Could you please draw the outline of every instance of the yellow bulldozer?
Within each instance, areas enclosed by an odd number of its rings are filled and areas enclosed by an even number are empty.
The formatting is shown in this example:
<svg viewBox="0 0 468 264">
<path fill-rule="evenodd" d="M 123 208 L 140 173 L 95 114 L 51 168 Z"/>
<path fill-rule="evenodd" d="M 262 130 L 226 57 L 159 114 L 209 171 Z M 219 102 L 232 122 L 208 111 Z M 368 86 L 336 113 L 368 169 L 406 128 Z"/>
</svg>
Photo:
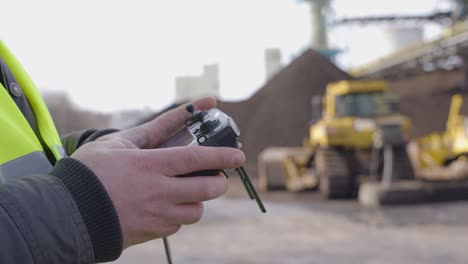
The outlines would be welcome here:
<svg viewBox="0 0 468 264">
<path fill-rule="evenodd" d="M 299 148 L 268 148 L 259 155 L 259 187 L 264 191 L 272 189 L 285 188 L 290 191 L 299 191 L 312 188 L 318 188 L 324 197 L 331 199 L 357 197 L 360 184 L 367 181 L 390 183 L 401 180 L 414 180 L 413 170 L 406 151 L 406 146 L 410 139 L 411 122 L 408 118 L 399 113 L 399 98 L 387 93 L 388 87 L 387 81 L 363 81 L 352 80 L 329 83 L 324 98 L 316 97 L 312 99 L 313 116 L 308 139 L 304 141 L 304 146 Z"/>
<path fill-rule="evenodd" d="M 463 103 L 463 97 L 457 94 L 452 96 L 449 114 L 446 125 L 446 130 L 441 133 L 432 133 L 416 140 L 411 144 L 409 149 L 411 158 L 419 178 L 426 180 L 440 181 L 468 179 L 468 117 L 460 114 Z"/>
</svg>

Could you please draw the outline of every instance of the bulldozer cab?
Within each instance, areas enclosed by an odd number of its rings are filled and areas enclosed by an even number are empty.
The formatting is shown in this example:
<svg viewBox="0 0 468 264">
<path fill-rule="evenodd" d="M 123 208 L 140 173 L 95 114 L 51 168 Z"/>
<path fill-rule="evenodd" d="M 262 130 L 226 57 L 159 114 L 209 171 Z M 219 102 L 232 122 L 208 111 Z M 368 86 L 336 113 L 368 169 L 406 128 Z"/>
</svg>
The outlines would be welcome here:
<svg viewBox="0 0 468 264">
<path fill-rule="evenodd" d="M 391 115 L 399 113 L 399 101 L 398 97 L 380 92 L 362 92 L 358 93 L 352 93 L 336 96 L 336 107 L 335 111 L 336 117 L 349 117 L 372 118 Z"/>
<path fill-rule="evenodd" d="M 395 114 L 399 112 L 399 98 L 395 95 L 387 94 L 388 86 L 385 81 L 342 81 L 329 84 L 327 88 L 327 93 L 325 97 L 325 119 L 331 119 L 345 117 L 373 118 Z"/>
<path fill-rule="evenodd" d="M 388 83 L 383 80 L 346 80 L 328 84 L 326 94 L 322 100 L 323 106 L 323 116 L 315 115 L 312 123 L 310 127 L 310 145 L 315 146 L 327 147 L 330 146 L 352 148 L 371 148 L 374 142 L 374 137 L 379 132 L 384 130 L 392 135 L 394 139 L 402 142 L 408 140 L 410 136 L 410 129 L 411 125 L 409 119 L 399 113 L 399 100 L 398 96 L 387 93 L 388 89 Z M 313 99 L 314 102 L 320 102 L 316 99 Z M 319 113 L 315 109 L 314 114 Z"/>
</svg>

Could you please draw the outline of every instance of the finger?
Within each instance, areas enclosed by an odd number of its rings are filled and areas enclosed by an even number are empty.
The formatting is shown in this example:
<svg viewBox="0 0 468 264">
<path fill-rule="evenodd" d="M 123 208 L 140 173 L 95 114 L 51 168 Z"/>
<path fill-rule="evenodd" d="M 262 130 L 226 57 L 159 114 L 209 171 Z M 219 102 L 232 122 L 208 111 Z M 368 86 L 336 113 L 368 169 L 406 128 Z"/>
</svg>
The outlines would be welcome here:
<svg viewBox="0 0 468 264">
<path fill-rule="evenodd" d="M 204 110 L 208 110 L 212 108 L 216 107 L 217 103 L 216 99 L 213 97 L 203 97 L 205 98 L 201 98 L 194 101 L 191 103 L 194 105 L 195 109 Z"/>
<path fill-rule="evenodd" d="M 174 225 L 188 225 L 193 224 L 197 222 L 201 219 L 203 213 L 204 207 L 202 203 L 193 203 L 179 204 L 173 207 L 168 211 L 167 216 L 170 223 Z"/>
<path fill-rule="evenodd" d="M 202 176 L 198 177 L 175 177 L 170 179 L 168 185 L 167 189 L 168 191 L 166 195 L 167 199 L 174 203 L 178 204 L 187 203 L 197 203 L 214 199 L 224 194 L 227 190 L 228 186 L 228 182 L 226 178 L 220 174 L 216 176 L 212 176 L 206 177 Z"/>
<path fill-rule="evenodd" d="M 186 104 L 167 112 L 150 122 L 131 128 L 104 136 L 99 139 L 101 141 L 107 140 L 111 138 L 121 138 L 130 142 L 138 148 L 155 148 L 165 141 L 183 127 L 185 120 L 190 119 L 190 113 L 185 109 L 188 104 Z M 194 101 L 193 104 L 196 109 L 207 110 L 216 106 L 216 99 L 211 97 L 206 97 Z"/>
<path fill-rule="evenodd" d="M 186 109 L 189 104 L 185 104 L 178 107 L 163 114 L 148 124 L 147 131 L 149 142 L 148 148 L 154 148 L 158 146 L 167 140 L 178 131 L 183 128 L 186 120 L 190 119 L 191 115 Z M 196 109 L 201 110 L 207 110 L 212 108 L 216 106 L 216 100 L 211 97 L 207 97 L 196 100 L 192 103 Z"/>
<path fill-rule="evenodd" d="M 151 161 L 166 175 L 171 176 L 178 176 L 187 174 L 198 171 L 218 169 L 225 169 L 236 168 L 242 165 L 245 161 L 245 157 L 242 151 L 234 148 L 222 147 L 184 146 L 186 147 L 179 147 L 151 150 L 155 153 L 154 158 L 148 159 Z"/>
</svg>

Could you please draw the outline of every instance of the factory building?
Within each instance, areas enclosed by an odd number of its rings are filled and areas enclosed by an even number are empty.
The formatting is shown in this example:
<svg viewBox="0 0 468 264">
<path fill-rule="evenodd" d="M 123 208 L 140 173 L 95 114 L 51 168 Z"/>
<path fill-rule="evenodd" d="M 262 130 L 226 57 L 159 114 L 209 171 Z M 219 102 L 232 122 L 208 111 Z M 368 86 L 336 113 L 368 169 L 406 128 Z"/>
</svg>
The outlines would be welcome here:
<svg viewBox="0 0 468 264">
<path fill-rule="evenodd" d="M 217 64 L 211 65 L 205 65 L 202 74 L 199 76 L 182 76 L 176 77 L 175 81 L 176 93 L 176 97 L 175 102 L 181 102 L 191 100 L 204 96 L 210 96 L 219 97 L 219 68 Z"/>
</svg>

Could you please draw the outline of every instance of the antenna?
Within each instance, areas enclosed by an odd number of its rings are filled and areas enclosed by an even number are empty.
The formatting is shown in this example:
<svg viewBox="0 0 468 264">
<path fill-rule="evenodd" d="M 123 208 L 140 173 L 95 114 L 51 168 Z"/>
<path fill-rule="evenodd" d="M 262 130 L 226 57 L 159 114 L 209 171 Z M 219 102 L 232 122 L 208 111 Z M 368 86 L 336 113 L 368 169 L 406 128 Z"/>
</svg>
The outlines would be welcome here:
<svg viewBox="0 0 468 264">
<path fill-rule="evenodd" d="M 240 167 L 235 169 L 238 173 L 240 176 L 246 190 L 250 198 L 251 199 L 256 201 L 262 213 L 266 213 L 266 210 L 263 204 L 254 187 L 243 166 Z"/>
<path fill-rule="evenodd" d="M 167 237 L 164 237 L 163 240 L 165 250 L 167 261 L 168 264 L 172 264 L 172 256 L 171 254 L 169 242 Z"/>
</svg>

